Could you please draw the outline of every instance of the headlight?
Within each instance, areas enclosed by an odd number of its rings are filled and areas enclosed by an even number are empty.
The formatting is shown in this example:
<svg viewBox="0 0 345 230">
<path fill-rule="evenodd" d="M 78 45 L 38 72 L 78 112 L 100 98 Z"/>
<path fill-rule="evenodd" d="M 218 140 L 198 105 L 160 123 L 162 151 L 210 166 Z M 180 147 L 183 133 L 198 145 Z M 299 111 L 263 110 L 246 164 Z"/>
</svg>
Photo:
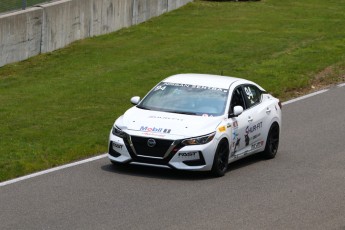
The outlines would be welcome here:
<svg viewBox="0 0 345 230">
<path fill-rule="evenodd" d="M 203 136 L 197 137 L 183 140 L 182 143 L 182 144 L 187 145 L 200 145 L 208 143 L 213 140 L 214 136 L 215 136 L 216 132 Z"/>
<path fill-rule="evenodd" d="M 113 126 L 112 130 L 112 134 L 121 138 L 124 138 L 126 135 L 126 133 L 124 132 L 119 128 L 115 126 Z"/>
</svg>

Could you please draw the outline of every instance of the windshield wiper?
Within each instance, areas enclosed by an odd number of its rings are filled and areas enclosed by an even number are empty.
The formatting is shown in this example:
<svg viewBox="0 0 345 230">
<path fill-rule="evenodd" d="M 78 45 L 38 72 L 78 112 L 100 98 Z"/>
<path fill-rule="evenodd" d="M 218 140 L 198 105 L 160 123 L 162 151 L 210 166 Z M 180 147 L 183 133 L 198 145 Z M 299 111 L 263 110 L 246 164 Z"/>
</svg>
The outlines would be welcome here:
<svg viewBox="0 0 345 230">
<path fill-rule="evenodd" d="M 149 108 L 138 105 L 137 104 L 137 108 L 147 110 L 152 110 L 150 109 Z"/>
</svg>

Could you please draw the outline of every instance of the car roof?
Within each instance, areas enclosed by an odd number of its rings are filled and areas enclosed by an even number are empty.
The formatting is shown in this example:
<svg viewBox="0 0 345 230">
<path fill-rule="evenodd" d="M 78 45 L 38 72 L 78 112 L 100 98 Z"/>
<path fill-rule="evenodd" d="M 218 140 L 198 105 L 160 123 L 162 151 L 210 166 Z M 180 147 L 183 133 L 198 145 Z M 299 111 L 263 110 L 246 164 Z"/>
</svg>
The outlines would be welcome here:
<svg viewBox="0 0 345 230">
<path fill-rule="evenodd" d="M 163 82 L 175 83 L 184 84 L 196 85 L 212 87 L 227 89 L 229 88 L 231 84 L 235 82 L 240 80 L 243 81 L 244 79 L 232 77 L 215 75 L 207 74 L 178 74 L 169 77 L 163 80 Z"/>
</svg>

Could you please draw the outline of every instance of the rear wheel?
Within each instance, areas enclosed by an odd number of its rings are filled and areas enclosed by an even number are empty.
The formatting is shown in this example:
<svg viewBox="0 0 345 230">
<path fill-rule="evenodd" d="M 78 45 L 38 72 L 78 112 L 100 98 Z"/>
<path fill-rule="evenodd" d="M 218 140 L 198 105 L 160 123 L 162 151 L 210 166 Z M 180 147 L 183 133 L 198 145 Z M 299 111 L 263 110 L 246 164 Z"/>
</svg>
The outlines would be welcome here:
<svg viewBox="0 0 345 230">
<path fill-rule="evenodd" d="M 271 127 L 270 128 L 267 138 L 265 149 L 263 152 L 263 156 L 267 159 L 271 159 L 275 157 L 278 150 L 279 142 L 279 136 L 280 132 L 279 130 L 279 126 L 277 123 L 273 123 Z"/>
<path fill-rule="evenodd" d="M 215 154 L 212 168 L 211 172 L 213 176 L 218 177 L 224 176 L 225 172 L 226 172 L 228 167 L 229 151 L 229 145 L 227 141 L 226 140 L 222 140 L 219 144 L 216 150 Z"/>
</svg>

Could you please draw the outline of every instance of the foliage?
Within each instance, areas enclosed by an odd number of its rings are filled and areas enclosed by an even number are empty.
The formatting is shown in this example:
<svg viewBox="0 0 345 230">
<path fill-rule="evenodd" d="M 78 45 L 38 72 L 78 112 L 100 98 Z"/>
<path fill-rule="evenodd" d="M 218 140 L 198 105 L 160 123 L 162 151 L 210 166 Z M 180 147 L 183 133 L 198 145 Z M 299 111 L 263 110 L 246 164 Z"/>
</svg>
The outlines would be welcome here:
<svg viewBox="0 0 345 230">
<path fill-rule="evenodd" d="M 40 3 L 49 2 L 48 0 L 10 0 L 1 0 L 0 5 L 0 13 L 8 12 L 9 11 L 25 9 L 25 8 L 33 6 Z"/>
</svg>

